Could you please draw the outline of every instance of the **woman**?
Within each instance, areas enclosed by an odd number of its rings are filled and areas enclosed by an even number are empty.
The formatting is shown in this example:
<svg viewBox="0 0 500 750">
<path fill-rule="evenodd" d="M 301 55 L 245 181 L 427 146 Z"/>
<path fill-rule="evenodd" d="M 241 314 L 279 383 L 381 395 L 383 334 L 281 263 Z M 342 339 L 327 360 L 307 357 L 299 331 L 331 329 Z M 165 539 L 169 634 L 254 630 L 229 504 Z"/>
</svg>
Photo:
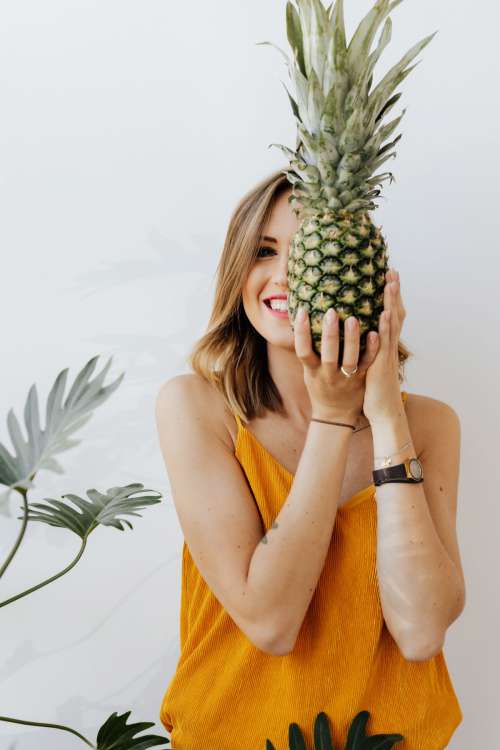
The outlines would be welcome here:
<svg viewBox="0 0 500 750">
<path fill-rule="evenodd" d="M 173 750 L 242 750 L 265 747 L 266 738 L 279 750 L 288 747 L 289 724 L 296 721 L 312 749 L 314 719 L 322 710 L 327 714 L 335 747 L 343 747 L 351 721 L 360 710 L 370 711 L 367 733 L 402 733 L 401 750 L 443 750 L 463 717 L 441 652 L 446 630 L 464 609 L 465 589 L 455 530 L 459 451 L 459 422 L 454 410 L 442 401 L 399 391 L 404 363 L 410 353 L 398 339 L 405 313 L 396 272 L 388 271 L 383 315 L 362 356 L 359 351 L 359 325 L 355 317 L 346 322 L 343 361 L 339 364 L 339 320 L 324 321 L 321 358 L 313 352 L 308 318 L 291 328 L 286 312 L 272 311 L 269 298 L 286 300 L 288 247 L 299 223 L 288 203 L 291 187 L 281 172 L 266 179 L 243 198 L 232 217 L 219 266 L 214 308 L 207 329 L 188 359 L 194 372 L 175 377 L 160 388 L 156 411 L 159 437 L 185 542 L 183 548 L 179 662 L 162 702 L 160 718 L 170 733 Z M 375 489 L 372 472 L 384 465 L 395 465 L 418 456 L 425 468 L 425 483 L 384 483 Z"/>
</svg>

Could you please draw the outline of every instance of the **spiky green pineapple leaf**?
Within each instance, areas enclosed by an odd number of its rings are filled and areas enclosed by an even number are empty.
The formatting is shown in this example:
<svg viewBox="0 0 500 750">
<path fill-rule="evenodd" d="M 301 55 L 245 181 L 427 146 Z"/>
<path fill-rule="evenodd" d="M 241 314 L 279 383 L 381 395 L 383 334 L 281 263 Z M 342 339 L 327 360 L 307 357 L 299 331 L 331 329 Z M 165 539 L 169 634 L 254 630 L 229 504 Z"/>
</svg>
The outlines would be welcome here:
<svg viewBox="0 0 500 750">
<path fill-rule="evenodd" d="M 387 98 L 394 90 L 420 62 L 408 68 L 409 64 L 430 42 L 438 32 L 437 31 L 425 37 L 414 45 L 386 74 L 371 93 L 368 102 L 368 111 L 372 119 L 371 126 L 372 128 L 376 115 Z"/>
<path fill-rule="evenodd" d="M 289 98 L 289 99 L 294 115 L 300 124 L 302 122 L 301 119 L 299 110 L 298 105 L 294 98 L 291 95 L 285 83 L 283 82 L 282 82 L 285 89 Z"/>
<path fill-rule="evenodd" d="M 389 99 L 381 109 L 378 114 L 376 118 L 375 122 L 380 121 L 394 106 L 401 97 L 403 92 L 399 92 Z"/>
<path fill-rule="evenodd" d="M 127 721 L 131 711 L 129 711 L 121 715 L 114 712 L 101 727 L 98 732 L 96 750 L 146 750 L 151 747 L 170 744 L 170 740 L 163 736 L 151 734 L 140 737 L 134 736 L 139 733 L 154 726 L 154 722 L 139 722 L 127 725 Z"/>
<path fill-rule="evenodd" d="M 304 52 L 302 32 L 299 15 L 291 2 L 287 2 L 286 12 L 287 34 L 289 43 L 295 54 L 298 66 L 303 75 L 306 76 L 306 73 L 304 59 Z"/>
<path fill-rule="evenodd" d="M 417 65 L 409 64 L 434 37 L 436 32 L 415 44 L 372 90 L 375 67 L 392 36 L 392 20 L 388 16 L 403 0 L 376 0 L 370 10 L 361 21 L 347 45 L 343 0 L 337 0 L 326 8 L 321 0 L 295 0 L 296 9 L 290 0 L 287 4 L 286 17 L 287 36 L 293 54 L 290 60 L 282 50 L 295 91 L 293 95 L 286 89 L 297 125 L 296 157 L 290 159 L 290 168 L 283 171 L 294 187 L 289 203 L 302 219 L 324 209 L 343 210 L 353 213 L 378 207 L 371 199 L 376 195 L 367 181 L 385 161 L 396 156 L 396 152 L 391 150 L 399 139 L 385 144 L 397 122 L 378 130 L 382 118 L 400 98 L 392 93 Z M 293 163 L 301 158 L 319 171 L 317 179 L 306 179 L 302 185 L 294 180 L 294 174 L 300 174 Z M 381 27 L 381 33 L 372 52 L 372 45 Z M 346 154 L 349 158 L 347 163 L 342 159 Z"/>
<path fill-rule="evenodd" d="M 371 47 L 379 26 L 394 8 L 402 2 L 402 0 L 393 0 L 392 3 L 387 0 L 379 0 L 363 19 L 359 24 L 350 41 L 347 52 L 348 66 L 353 78 L 357 77 L 366 65 Z"/>
<path fill-rule="evenodd" d="M 98 356 L 88 361 L 78 374 L 63 404 L 68 368 L 59 373 L 51 389 L 47 399 L 45 419 L 45 428 L 41 429 L 40 422 L 38 396 L 36 384 L 31 385 L 24 409 L 24 420 L 27 436 L 26 440 L 12 408 L 7 415 L 7 427 L 14 450 L 13 454 L 0 442 L 0 484 L 6 485 L 9 489 L 3 496 L 3 500 L 8 499 L 13 487 L 28 489 L 34 487 L 32 479 L 38 470 L 44 469 L 59 473 L 65 472 L 54 456 L 78 445 L 80 441 L 68 437 L 88 422 L 92 415 L 92 411 L 105 401 L 118 387 L 124 377 L 124 373 L 107 386 L 103 386 L 103 382 L 112 362 L 112 356 L 101 371 L 92 381 L 90 378 L 95 368 Z"/>
<path fill-rule="evenodd" d="M 161 501 L 161 494 L 153 490 L 145 489 L 141 483 L 135 483 L 124 486 L 109 488 L 105 493 L 101 493 L 94 489 L 87 490 L 88 501 L 74 494 L 61 495 L 80 509 L 75 509 L 70 503 L 50 498 L 44 498 L 48 503 L 28 503 L 28 521 L 38 521 L 53 526 L 67 529 L 75 533 L 84 541 L 98 525 L 111 526 L 123 531 L 122 523 L 133 529 L 132 524 L 127 520 L 118 517 L 123 515 L 143 517 L 137 511 Z"/>
</svg>

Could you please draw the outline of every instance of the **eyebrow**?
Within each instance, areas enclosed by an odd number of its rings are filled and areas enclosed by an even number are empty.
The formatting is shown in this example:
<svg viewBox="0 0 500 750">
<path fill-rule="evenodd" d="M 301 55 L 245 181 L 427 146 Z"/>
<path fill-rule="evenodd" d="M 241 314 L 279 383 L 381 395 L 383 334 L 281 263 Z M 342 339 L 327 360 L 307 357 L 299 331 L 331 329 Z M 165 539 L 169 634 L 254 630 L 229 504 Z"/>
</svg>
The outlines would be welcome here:
<svg viewBox="0 0 500 750">
<path fill-rule="evenodd" d="M 277 242 L 276 238 L 269 236 L 261 236 L 261 239 L 268 241 L 274 242 L 278 243 Z"/>
</svg>

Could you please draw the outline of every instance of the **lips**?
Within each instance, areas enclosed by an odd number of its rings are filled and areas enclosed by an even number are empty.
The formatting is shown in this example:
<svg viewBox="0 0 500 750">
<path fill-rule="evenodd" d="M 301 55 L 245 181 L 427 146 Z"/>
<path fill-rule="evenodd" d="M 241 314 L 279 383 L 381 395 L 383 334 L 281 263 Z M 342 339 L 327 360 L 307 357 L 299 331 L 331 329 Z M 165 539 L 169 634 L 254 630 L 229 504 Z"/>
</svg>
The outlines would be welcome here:
<svg viewBox="0 0 500 750">
<path fill-rule="evenodd" d="M 270 301 L 273 299 L 283 300 L 287 300 L 287 295 L 285 294 L 280 294 L 278 295 L 273 295 L 263 300 L 266 305 L 270 307 Z"/>
<path fill-rule="evenodd" d="M 264 300 L 264 303 L 266 306 L 271 315 L 275 316 L 275 317 L 284 319 L 288 319 L 288 310 L 282 311 L 278 310 L 274 310 L 271 308 L 269 300 Z"/>
</svg>

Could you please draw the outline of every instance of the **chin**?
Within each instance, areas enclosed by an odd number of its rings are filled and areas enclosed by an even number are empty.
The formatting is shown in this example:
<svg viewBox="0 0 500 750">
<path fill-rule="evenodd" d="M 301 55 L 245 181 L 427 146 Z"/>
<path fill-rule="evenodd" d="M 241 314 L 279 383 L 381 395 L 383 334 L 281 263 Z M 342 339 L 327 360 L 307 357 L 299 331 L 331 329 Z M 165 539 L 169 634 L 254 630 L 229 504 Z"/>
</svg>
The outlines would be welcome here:
<svg viewBox="0 0 500 750">
<path fill-rule="evenodd" d="M 293 335 L 291 331 L 289 335 L 285 334 L 279 335 L 273 334 L 268 336 L 264 336 L 268 344 L 268 345 L 283 349 L 290 351 L 295 351 L 295 347 Z"/>
</svg>

